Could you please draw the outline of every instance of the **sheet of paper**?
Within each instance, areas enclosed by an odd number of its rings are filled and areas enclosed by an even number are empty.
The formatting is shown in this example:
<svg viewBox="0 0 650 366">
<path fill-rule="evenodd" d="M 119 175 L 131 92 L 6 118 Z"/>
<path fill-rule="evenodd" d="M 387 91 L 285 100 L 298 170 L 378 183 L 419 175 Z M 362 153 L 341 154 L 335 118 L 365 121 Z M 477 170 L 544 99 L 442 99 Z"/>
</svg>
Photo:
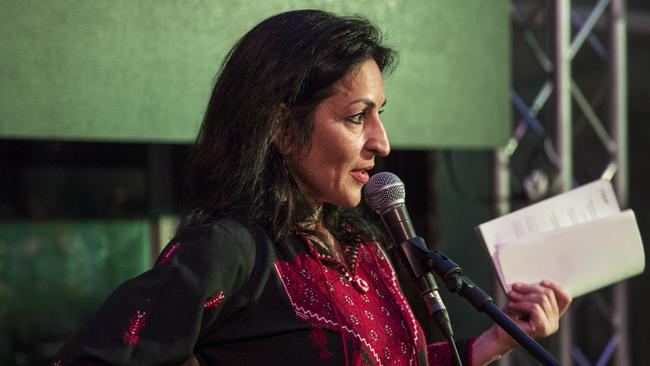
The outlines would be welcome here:
<svg viewBox="0 0 650 366">
<path fill-rule="evenodd" d="M 491 259 L 492 265 L 503 289 L 507 290 L 506 284 L 497 253 L 497 248 L 503 249 L 508 245 L 523 245 L 532 238 L 575 225 L 601 219 L 621 212 L 611 182 L 604 180 L 598 180 L 495 219 L 477 226 L 476 231 L 483 241 L 485 249 Z"/>
<path fill-rule="evenodd" d="M 506 243 L 516 245 L 533 236 L 543 233 L 557 230 L 561 228 L 591 221 L 621 212 L 611 182 L 604 180 L 599 180 L 558 195 L 477 226 L 491 256 L 494 256 L 496 246 Z"/>
<path fill-rule="evenodd" d="M 594 222 L 583 223 L 542 235 L 532 239 L 520 241 L 517 245 L 501 245 L 497 247 L 497 264 L 500 268 L 507 288 L 514 282 L 536 283 L 546 278 L 565 287 L 574 298 L 581 295 L 609 285 L 642 272 L 645 265 L 644 249 L 634 214 L 630 209 L 620 213 L 614 214 Z"/>
<path fill-rule="evenodd" d="M 620 209 L 611 182 L 604 180 L 598 180 L 553 197 L 479 225 L 476 230 L 483 241 L 488 254 L 492 260 L 493 267 L 502 286 L 505 290 L 505 283 L 500 266 L 496 265 L 498 261 L 496 254 L 496 246 L 513 245 L 519 245 L 526 240 L 542 233 L 551 232 L 566 227 L 602 218 L 612 214 L 620 213 Z"/>
</svg>

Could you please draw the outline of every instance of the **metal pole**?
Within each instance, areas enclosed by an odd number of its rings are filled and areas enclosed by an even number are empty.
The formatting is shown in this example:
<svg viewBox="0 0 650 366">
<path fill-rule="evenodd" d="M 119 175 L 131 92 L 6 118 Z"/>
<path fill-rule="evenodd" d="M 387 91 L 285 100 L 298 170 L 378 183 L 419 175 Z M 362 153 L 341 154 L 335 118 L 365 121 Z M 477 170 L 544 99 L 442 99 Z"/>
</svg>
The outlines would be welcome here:
<svg viewBox="0 0 650 366">
<path fill-rule="evenodd" d="M 571 111 L 571 59 L 570 48 L 571 32 L 570 17 L 571 7 L 570 0 L 555 0 L 555 52 L 554 56 L 555 72 L 555 101 L 556 123 L 556 139 L 557 149 L 561 162 L 561 168 L 559 180 L 560 191 L 567 191 L 571 189 L 572 177 L 572 134 Z M 560 364 L 567 366 L 572 364 L 571 351 L 573 340 L 573 323 L 570 309 L 561 320 L 560 335 L 561 348 L 560 353 Z"/>
<path fill-rule="evenodd" d="M 507 152 L 507 146 L 494 151 L 494 195 L 495 199 L 494 206 L 495 213 L 497 218 L 510 212 L 510 168 L 509 164 L 510 156 Z M 501 285 L 495 276 L 494 283 L 494 291 L 496 303 L 500 306 L 504 306 L 508 300 L 505 295 L 501 290 Z M 499 362 L 499 366 L 510 366 L 514 364 L 511 353 L 502 358 Z"/>
<path fill-rule="evenodd" d="M 555 17 L 555 64 L 556 70 L 555 77 L 556 129 L 556 142 L 561 161 L 560 184 L 561 191 L 567 191 L 571 189 L 572 175 L 572 135 L 571 112 L 571 61 L 569 49 L 571 32 L 570 23 L 570 0 L 556 0 Z"/>
<path fill-rule="evenodd" d="M 628 207 L 628 147 L 627 138 L 628 134 L 627 107 L 627 84 L 626 13 L 624 0 L 613 0 L 611 4 L 610 21 L 610 61 L 610 78 L 611 88 L 610 121 L 612 128 L 612 133 L 616 148 L 614 154 L 615 159 L 618 169 L 615 178 L 615 185 L 621 207 Z M 615 318 L 613 324 L 615 331 L 620 337 L 620 342 L 615 356 L 617 365 L 630 365 L 628 303 L 627 304 L 628 295 L 627 284 L 623 282 L 614 287 L 613 311 Z"/>
</svg>

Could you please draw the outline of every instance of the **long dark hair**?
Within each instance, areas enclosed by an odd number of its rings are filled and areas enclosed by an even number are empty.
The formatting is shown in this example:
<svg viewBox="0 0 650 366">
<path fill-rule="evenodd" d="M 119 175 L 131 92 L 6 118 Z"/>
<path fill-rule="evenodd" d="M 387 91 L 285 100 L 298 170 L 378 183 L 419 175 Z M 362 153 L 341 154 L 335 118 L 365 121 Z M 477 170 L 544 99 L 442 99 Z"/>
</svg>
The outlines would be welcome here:
<svg viewBox="0 0 650 366">
<path fill-rule="evenodd" d="M 313 212 L 302 196 L 294 179 L 286 164 L 286 157 L 274 141 L 274 136 L 282 136 L 289 128 L 294 134 L 294 145 L 299 147 L 308 145 L 313 125 L 313 111 L 318 104 L 332 94 L 334 84 L 367 60 L 373 59 L 383 72 L 391 70 L 397 55 L 392 49 L 382 45 L 381 32 L 362 16 L 345 17 L 318 10 L 299 10 L 278 14 L 263 21 L 242 37 L 229 53 L 221 67 L 196 141 L 191 153 L 186 170 L 186 184 L 179 229 L 210 222 L 226 216 L 251 221 L 263 226 L 274 240 L 285 237 L 292 226 L 304 222 Z M 370 230 L 356 210 L 344 209 L 327 205 L 323 212 L 325 223 L 331 231 L 341 232 L 342 221 L 355 220 L 361 231 Z"/>
</svg>

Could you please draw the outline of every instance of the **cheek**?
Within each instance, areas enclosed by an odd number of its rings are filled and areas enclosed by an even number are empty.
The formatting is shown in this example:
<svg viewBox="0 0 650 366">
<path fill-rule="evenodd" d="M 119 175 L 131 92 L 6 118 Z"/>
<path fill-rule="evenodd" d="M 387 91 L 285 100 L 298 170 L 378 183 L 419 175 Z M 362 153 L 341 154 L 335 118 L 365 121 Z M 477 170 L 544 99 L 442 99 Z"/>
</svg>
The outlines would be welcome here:
<svg viewBox="0 0 650 366">
<path fill-rule="evenodd" d="M 324 152 L 324 159 L 326 163 L 322 164 L 331 170 L 331 174 L 335 176 L 334 178 L 340 183 L 344 183 L 344 179 L 348 176 L 348 174 L 353 168 L 356 160 L 355 158 L 356 154 L 354 149 L 350 145 L 342 142 L 342 143 L 336 145 Z"/>
<path fill-rule="evenodd" d="M 362 137 L 355 132 L 345 130 L 331 137 L 329 147 L 332 149 L 331 154 L 341 161 L 345 161 L 354 162 L 359 156 L 363 146 Z"/>
<path fill-rule="evenodd" d="M 342 167 L 354 159 L 354 142 L 339 133 L 340 134 L 330 134 L 319 141 L 318 152 L 320 162 L 322 166 L 331 168 Z"/>
</svg>

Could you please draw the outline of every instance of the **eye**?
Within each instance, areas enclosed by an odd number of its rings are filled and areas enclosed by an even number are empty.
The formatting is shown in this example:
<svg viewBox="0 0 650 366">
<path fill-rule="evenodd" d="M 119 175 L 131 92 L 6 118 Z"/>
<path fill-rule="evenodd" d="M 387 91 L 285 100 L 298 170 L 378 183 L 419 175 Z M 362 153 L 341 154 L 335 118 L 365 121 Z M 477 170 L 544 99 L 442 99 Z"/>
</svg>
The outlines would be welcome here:
<svg viewBox="0 0 650 366">
<path fill-rule="evenodd" d="M 346 121 L 350 122 L 354 124 L 362 124 L 366 115 L 367 111 L 365 110 L 361 112 L 353 115 L 351 116 L 346 117 Z"/>
</svg>

